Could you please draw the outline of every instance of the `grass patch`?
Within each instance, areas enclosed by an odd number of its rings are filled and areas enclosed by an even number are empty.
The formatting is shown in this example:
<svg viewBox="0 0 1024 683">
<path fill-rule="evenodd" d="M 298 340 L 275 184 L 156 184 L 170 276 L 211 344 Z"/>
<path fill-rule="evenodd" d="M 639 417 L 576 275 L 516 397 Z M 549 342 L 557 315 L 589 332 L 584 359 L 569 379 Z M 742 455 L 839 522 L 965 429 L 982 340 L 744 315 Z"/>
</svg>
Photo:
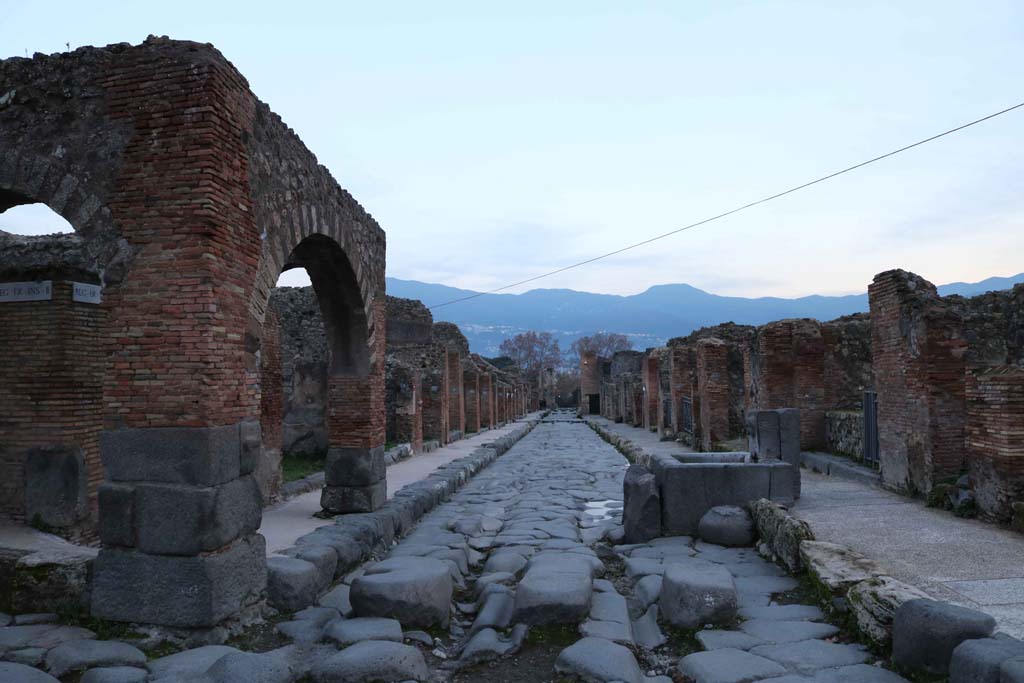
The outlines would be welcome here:
<svg viewBox="0 0 1024 683">
<path fill-rule="evenodd" d="M 283 482 L 289 482 L 298 480 L 324 470 L 324 457 L 318 457 L 286 456 L 282 458 L 281 465 Z"/>
<path fill-rule="evenodd" d="M 524 643 L 535 646 L 553 646 L 564 648 L 580 640 L 581 636 L 575 626 L 562 625 L 548 625 L 544 626 L 531 626 Z"/>
</svg>

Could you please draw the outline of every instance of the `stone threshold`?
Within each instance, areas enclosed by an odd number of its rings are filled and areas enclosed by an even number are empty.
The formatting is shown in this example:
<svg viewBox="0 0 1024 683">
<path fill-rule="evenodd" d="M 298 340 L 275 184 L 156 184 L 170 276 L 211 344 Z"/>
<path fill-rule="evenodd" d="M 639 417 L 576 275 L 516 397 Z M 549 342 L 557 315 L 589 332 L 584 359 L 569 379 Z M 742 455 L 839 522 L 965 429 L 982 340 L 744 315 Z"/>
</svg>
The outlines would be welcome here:
<svg viewBox="0 0 1024 683">
<path fill-rule="evenodd" d="M 404 486 L 381 508 L 373 512 L 339 515 L 334 521 L 298 538 L 293 545 L 268 558 L 268 604 L 282 611 L 293 612 L 315 604 L 320 595 L 362 564 L 383 554 L 396 541 L 410 532 L 421 517 L 446 500 L 477 474 L 506 452 L 540 422 L 541 417 L 529 417 L 509 432 L 479 446 L 469 454 L 443 465 L 423 479 Z"/>
</svg>

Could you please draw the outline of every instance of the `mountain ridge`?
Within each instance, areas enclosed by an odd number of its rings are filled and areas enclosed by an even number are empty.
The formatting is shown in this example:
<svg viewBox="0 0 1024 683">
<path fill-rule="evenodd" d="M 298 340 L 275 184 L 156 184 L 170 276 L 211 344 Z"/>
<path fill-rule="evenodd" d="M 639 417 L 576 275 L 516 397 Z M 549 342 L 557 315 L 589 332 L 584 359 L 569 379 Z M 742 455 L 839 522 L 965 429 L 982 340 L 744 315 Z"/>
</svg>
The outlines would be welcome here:
<svg viewBox="0 0 1024 683">
<path fill-rule="evenodd" d="M 641 293 L 630 295 L 601 294 L 564 288 L 534 289 L 518 294 L 489 294 L 432 283 L 387 277 L 387 290 L 390 295 L 421 300 L 426 306 L 435 306 L 459 298 L 476 295 L 473 299 L 433 309 L 435 320 L 457 323 L 463 330 L 473 351 L 485 356 L 496 356 L 502 340 L 525 330 L 549 331 L 555 333 L 564 349 L 578 337 L 597 331 L 622 332 L 639 348 L 663 345 L 671 337 L 684 336 L 695 329 L 724 322 L 757 325 L 780 319 L 805 317 L 827 320 L 868 310 L 867 293 L 831 296 L 814 294 L 796 298 L 722 296 L 705 291 L 686 283 L 655 284 Z M 1024 281 L 1024 272 L 1006 277 L 991 277 L 976 283 L 954 282 L 936 287 L 941 295 L 973 296 L 988 291 L 1006 289 Z"/>
</svg>

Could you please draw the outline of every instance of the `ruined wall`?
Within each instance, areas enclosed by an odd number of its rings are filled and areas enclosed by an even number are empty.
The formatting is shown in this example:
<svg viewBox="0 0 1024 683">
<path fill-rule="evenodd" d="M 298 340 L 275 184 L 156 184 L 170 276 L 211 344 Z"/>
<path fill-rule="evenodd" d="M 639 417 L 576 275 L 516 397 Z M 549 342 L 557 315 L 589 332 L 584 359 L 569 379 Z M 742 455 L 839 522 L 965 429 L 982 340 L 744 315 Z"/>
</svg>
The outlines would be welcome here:
<svg viewBox="0 0 1024 683">
<path fill-rule="evenodd" d="M 729 389 L 729 435 L 733 437 L 741 435 L 745 432 L 745 417 L 747 406 L 747 391 L 748 373 L 745 363 L 745 352 L 750 345 L 756 329 L 755 327 L 727 322 L 718 325 L 701 328 L 685 337 L 673 338 L 667 343 L 670 349 L 690 347 L 692 349 L 699 340 L 709 338 L 718 339 L 727 343 L 727 365 Z M 672 389 L 674 396 L 677 391 Z"/>
<path fill-rule="evenodd" d="M 842 317 L 820 325 L 825 349 L 824 369 L 825 409 L 830 410 L 860 410 L 863 406 L 863 392 L 874 387 L 871 348 L 871 325 L 868 313 Z"/>
<path fill-rule="evenodd" d="M 714 338 L 706 338 L 696 342 L 696 361 L 697 393 L 700 398 L 700 442 L 703 450 L 712 451 L 717 443 L 729 439 L 729 398 L 730 388 L 728 374 L 728 343 Z"/>
<path fill-rule="evenodd" d="M 280 331 L 281 381 L 283 388 L 283 410 L 281 448 L 283 456 L 323 457 L 328 449 L 327 416 L 328 388 L 327 383 L 329 354 L 326 334 L 319 303 L 312 287 L 283 287 L 274 289 L 268 306 L 274 310 L 279 321 Z"/>
<path fill-rule="evenodd" d="M 599 396 L 599 404 L 601 404 L 600 396 L 602 391 L 602 377 L 600 360 L 596 354 L 591 352 L 583 352 L 580 358 L 580 409 L 583 414 L 590 414 L 590 404 L 589 397 L 595 394 Z M 602 414 L 604 405 L 600 405 L 597 413 Z"/>
<path fill-rule="evenodd" d="M 423 450 L 422 398 L 421 377 L 417 369 L 393 356 L 389 356 L 387 360 L 385 381 L 386 391 L 385 403 L 387 412 L 386 429 L 386 437 L 389 444 L 410 444 L 414 454 Z"/>
<path fill-rule="evenodd" d="M 958 314 L 943 303 L 933 285 L 916 275 L 898 269 L 878 274 L 869 288 L 871 315 L 874 381 L 878 392 L 879 440 L 883 481 L 889 487 L 914 493 L 926 493 L 937 481 L 958 475 L 964 467 L 965 389 L 965 358 L 967 342 L 962 333 L 962 320 Z"/>
<path fill-rule="evenodd" d="M 1024 501 L 1024 368 L 1019 365 L 1003 365 L 989 369 L 970 373 L 966 377 L 966 393 L 967 415 L 965 437 L 967 457 L 978 510 L 983 517 L 1002 522 L 1009 522 L 1013 516 L 1012 503 Z"/>
<path fill-rule="evenodd" d="M 281 349 L 281 330 L 279 316 L 276 307 L 269 307 L 265 316 L 262 332 L 260 362 L 260 422 L 262 441 L 259 459 L 254 474 L 264 502 L 269 502 L 276 496 L 282 482 L 281 467 L 285 398 Z"/>
<path fill-rule="evenodd" d="M 864 454 L 864 436 L 863 421 L 864 417 L 862 411 L 845 411 L 840 410 L 826 412 L 826 450 L 831 453 L 843 455 L 860 460 Z"/>
<path fill-rule="evenodd" d="M 481 427 L 480 373 L 475 365 L 469 358 L 463 362 L 462 379 L 463 377 L 466 429 L 467 434 L 479 432 Z"/>
<path fill-rule="evenodd" d="M 642 374 L 643 408 L 642 423 L 645 429 L 656 431 L 658 427 L 659 400 L 659 372 L 661 356 L 659 349 L 650 349 L 645 353 L 642 363 Z"/>
<path fill-rule="evenodd" d="M 456 325 L 446 322 L 434 323 L 433 330 L 434 339 L 443 345 L 447 351 L 447 371 L 450 379 L 449 384 L 448 406 L 449 410 L 448 425 L 450 432 L 460 435 L 465 432 L 465 410 L 461 366 L 462 358 L 468 358 L 470 354 L 468 341 Z"/>
<path fill-rule="evenodd" d="M 97 513 L 97 491 L 103 477 L 98 441 L 102 427 L 102 387 L 107 364 L 103 353 L 105 313 L 99 305 L 72 301 L 73 283 L 59 278 L 61 273 L 51 272 L 47 277 L 53 277 L 49 300 L 16 302 L 0 301 L 0 405 L 0 515 L 18 522 L 37 522 L 73 540 L 95 540 Z M 0 281 L 11 281 L 9 277 L 0 277 Z"/>
</svg>

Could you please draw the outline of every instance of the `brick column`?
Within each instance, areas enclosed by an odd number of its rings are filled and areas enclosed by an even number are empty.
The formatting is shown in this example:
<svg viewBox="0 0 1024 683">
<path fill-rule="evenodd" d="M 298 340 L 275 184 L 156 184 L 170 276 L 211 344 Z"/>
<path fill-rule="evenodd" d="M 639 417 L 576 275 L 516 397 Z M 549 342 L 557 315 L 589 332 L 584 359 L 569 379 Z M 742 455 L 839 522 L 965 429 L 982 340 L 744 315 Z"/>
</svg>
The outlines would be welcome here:
<svg viewBox="0 0 1024 683">
<path fill-rule="evenodd" d="M 480 378 L 480 373 L 472 369 L 465 369 L 463 373 L 464 397 L 466 424 L 466 433 L 475 433 L 480 431 L 481 425 Z"/>
<path fill-rule="evenodd" d="M 873 367 L 878 400 L 879 446 L 883 482 L 888 487 L 913 493 L 927 493 L 938 480 L 958 475 L 964 466 L 965 384 L 965 353 L 967 349 L 959 316 L 941 301 L 934 286 L 918 276 L 899 269 L 878 274 L 869 288 Z"/>
<path fill-rule="evenodd" d="M 697 392 L 700 398 L 701 438 L 701 445 L 704 451 L 711 451 L 715 444 L 728 438 L 729 434 L 729 405 L 728 348 L 725 342 L 712 338 L 699 340 L 696 345 L 696 356 Z"/>
<path fill-rule="evenodd" d="M 465 414 L 461 362 L 461 354 L 457 351 L 449 349 L 447 355 L 448 374 L 450 379 L 449 384 L 449 430 L 463 434 L 465 430 Z"/>
</svg>

